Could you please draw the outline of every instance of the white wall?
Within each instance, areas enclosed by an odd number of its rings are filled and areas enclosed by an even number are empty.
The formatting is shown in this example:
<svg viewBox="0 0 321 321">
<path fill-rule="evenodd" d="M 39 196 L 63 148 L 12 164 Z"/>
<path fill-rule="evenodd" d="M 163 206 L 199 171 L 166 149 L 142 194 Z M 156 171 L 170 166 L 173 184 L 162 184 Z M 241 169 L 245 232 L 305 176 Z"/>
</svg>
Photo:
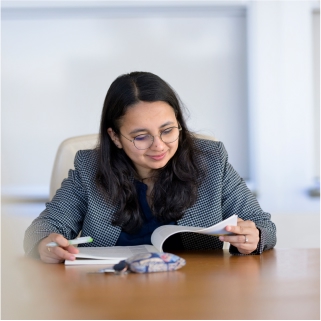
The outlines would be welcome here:
<svg viewBox="0 0 321 321">
<path fill-rule="evenodd" d="M 309 197 L 307 191 L 312 187 L 315 174 L 315 150 L 313 135 L 315 126 L 313 104 L 313 54 L 312 9 L 320 7 L 317 1 L 254 1 L 200 2 L 193 1 L 181 2 L 146 2 L 121 2 L 49 2 L 24 2 L 25 9 L 15 2 L 3 2 L 2 35 L 2 192 L 7 193 L 47 195 L 54 156 L 59 143 L 66 137 L 97 132 L 102 103 L 107 89 L 113 79 L 121 73 L 139 69 L 149 70 L 158 74 L 174 86 L 191 112 L 189 123 L 194 130 L 215 135 L 225 143 L 229 151 L 231 162 L 244 177 L 249 177 L 258 194 L 260 203 L 265 210 L 274 213 L 319 213 L 319 199 Z"/>
<path fill-rule="evenodd" d="M 188 123 L 191 129 L 200 133 L 213 135 L 224 142 L 229 152 L 231 162 L 243 177 L 248 178 L 247 70 L 246 61 L 246 10 L 242 7 L 211 6 L 205 5 L 169 7 L 165 4 L 155 7 L 148 4 L 129 7 L 118 5 L 89 4 L 87 9 L 75 4 L 70 7 L 68 3 L 48 7 L 38 2 L 38 6 L 31 3 L 28 7 L 8 5 L 2 11 L 2 169 L 2 193 L 34 197 L 39 194 L 47 195 L 52 165 L 59 143 L 68 137 L 98 132 L 100 113 L 105 95 L 110 84 L 120 74 L 136 70 L 144 70 L 154 72 L 170 83 L 181 97 L 190 112 Z"/>
<path fill-rule="evenodd" d="M 314 89 L 313 87 L 314 95 L 314 143 L 316 147 L 315 149 L 315 153 L 314 157 L 315 161 L 314 166 L 314 174 L 320 185 L 320 11 L 316 9 L 313 13 L 313 51 L 314 81 L 313 79 L 314 85 Z"/>
<path fill-rule="evenodd" d="M 313 73 L 313 9 L 318 4 L 310 1 L 264 1 L 250 3 L 249 10 L 249 43 L 250 77 L 249 90 L 251 135 L 251 168 L 259 195 L 260 204 L 267 210 L 273 213 L 319 213 L 319 199 L 309 197 L 307 191 L 313 185 L 315 157 L 314 124 Z"/>
</svg>

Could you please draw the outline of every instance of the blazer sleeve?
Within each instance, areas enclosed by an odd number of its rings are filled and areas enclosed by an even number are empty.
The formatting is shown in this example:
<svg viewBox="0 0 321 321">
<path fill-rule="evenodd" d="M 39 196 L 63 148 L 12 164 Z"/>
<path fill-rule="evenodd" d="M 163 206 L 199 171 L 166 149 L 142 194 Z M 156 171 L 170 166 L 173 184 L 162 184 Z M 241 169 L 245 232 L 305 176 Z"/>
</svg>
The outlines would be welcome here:
<svg viewBox="0 0 321 321">
<path fill-rule="evenodd" d="M 40 241 L 52 233 L 62 234 L 65 238 L 70 239 L 76 238 L 82 228 L 82 224 L 87 208 L 87 197 L 82 178 L 82 155 L 80 150 L 76 155 L 74 163 L 75 167 L 75 170 L 69 170 L 68 178 L 64 179 L 61 186 L 57 191 L 51 202 L 46 203 L 46 208 L 32 223 L 25 232 L 24 243 L 24 250 L 26 255 L 35 257 L 39 256 L 37 249 L 37 246 Z"/>
<path fill-rule="evenodd" d="M 271 215 L 268 213 L 262 210 L 258 202 L 243 180 L 234 169 L 228 161 L 228 155 L 223 144 L 220 141 L 219 146 L 219 150 L 221 162 L 222 180 L 222 210 L 224 219 L 234 214 L 244 220 L 250 220 L 254 222 L 260 233 L 260 240 L 257 249 L 250 254 L 260 254 L 264 251 L 273 248 L 276 243 L 276 226 L 271 220 Z M 230 253 L 233 254 L 242 255 L 237 249 L 237 248 L 231 245 L 230 248 Z"/>
</svg>

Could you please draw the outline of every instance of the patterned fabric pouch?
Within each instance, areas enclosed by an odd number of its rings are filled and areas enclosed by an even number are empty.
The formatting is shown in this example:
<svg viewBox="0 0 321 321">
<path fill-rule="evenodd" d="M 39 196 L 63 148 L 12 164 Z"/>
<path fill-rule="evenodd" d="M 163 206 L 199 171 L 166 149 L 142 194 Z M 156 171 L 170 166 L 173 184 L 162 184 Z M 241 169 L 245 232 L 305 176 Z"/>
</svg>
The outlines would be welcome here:
<svg viewBox="0 0 321 321">
<path fill-rule="evenodd" d="M 137 273 L 144 273 L 159 272 L 172 271 L 176 270 L 184 266 L 187 262 L 182 258 L 170 253 L 141 253 L 143 254 L 138 254 L 131 257 L 118 263 L 114 267 L 115 272 L 120 273 L 125 273 L 130 271 Z"/>
</svg>

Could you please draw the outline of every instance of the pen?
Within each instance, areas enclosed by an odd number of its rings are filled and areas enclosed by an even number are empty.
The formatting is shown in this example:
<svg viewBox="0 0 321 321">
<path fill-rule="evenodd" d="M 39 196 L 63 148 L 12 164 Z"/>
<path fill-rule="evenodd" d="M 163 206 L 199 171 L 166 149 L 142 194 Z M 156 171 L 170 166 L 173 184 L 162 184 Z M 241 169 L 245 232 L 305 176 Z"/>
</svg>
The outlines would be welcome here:
<svg viewBox="0 0 321 321">
<path fill-rule="evenodd" d="M 77 238 L 73 240 L 68 240 L 69 244 L 72 245 L 84 243 L 88 243 L 93 242 L 93 238 L 89 237 L 80 237 L 78 238 Z M 53 247 L 60 246 L 55 242 L 51 242 L 45 245 L 48 247 Z"/>
</svg>

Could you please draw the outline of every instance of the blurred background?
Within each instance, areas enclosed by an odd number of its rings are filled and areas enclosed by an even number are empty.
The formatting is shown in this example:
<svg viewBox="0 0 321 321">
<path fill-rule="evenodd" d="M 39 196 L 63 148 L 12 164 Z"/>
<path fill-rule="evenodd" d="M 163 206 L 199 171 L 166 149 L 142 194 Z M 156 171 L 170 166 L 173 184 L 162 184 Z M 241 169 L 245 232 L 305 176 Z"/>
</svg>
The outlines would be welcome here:
<svg viewBox="0 0 321 321">
<path fill-rule="evenodd" d="M 246 181 L 265 211 L 270 212 L 278 230 L 278 247 L 320 247 L 320 1 L 148 1 L 1 1 L 1 103 L 2 107 L 1 128 L 2 157 L 1 162 L 2 230 L 15 232 L 16 248 L 22 253 L 22 241 L 24 230 L 43 209 L 48 198 L 51 173 L 58 146 L 66 138 L 98 132 L 101 110 L 106 93 L 112 81 L 119 75 L 133 71 L 150 71 L 160 76 L 176 90 L 188 111 L 186 115 L 191 130 L 201 134 L 213 135 L 225 144 L 230 162 Z"/>
</svg>

